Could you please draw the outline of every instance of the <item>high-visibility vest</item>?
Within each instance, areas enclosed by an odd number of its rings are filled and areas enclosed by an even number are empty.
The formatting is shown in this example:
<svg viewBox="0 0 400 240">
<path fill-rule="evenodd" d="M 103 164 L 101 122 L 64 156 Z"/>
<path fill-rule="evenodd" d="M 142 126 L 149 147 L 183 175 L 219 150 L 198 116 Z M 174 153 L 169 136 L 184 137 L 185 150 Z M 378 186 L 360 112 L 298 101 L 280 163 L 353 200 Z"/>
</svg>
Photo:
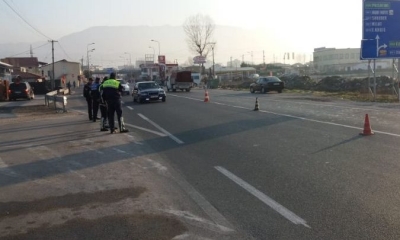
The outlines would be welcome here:
<svg viewBox="0 0 400 240">
<path fill-rule="evenodd" d="M 102 85 L 103 88 L 111 88 L 118 89 L 120 84 L 120 82 L 114 79 L 109 79 L 105 81 Z"/>
</svg>

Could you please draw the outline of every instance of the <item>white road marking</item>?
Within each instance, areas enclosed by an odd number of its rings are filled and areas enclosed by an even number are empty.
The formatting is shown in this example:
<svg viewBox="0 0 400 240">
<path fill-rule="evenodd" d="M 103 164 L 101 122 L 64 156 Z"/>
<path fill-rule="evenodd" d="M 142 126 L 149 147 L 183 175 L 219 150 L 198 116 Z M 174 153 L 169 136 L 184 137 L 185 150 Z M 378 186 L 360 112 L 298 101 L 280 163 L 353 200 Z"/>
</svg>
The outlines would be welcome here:
<svg viewBox="0 0 400 240">
<path fill-rule="evenodd" d="M 4 173 L 2 174 L 13 177 L 20 177 L 20 175 L 14 171 L 8 168 L 8 165 L 3 161 L 1 157 L 0 158 L 0 173 Z"/>
<path fill-rule="evenodd" d="M 263 110 L 259 110 L 259 112 L 267 113 L 272 114 L 279 116 L 283 116 L 298 119 L 305 121 L 316 122 L 316 123 L 327 124 L 337 126 L 354 129 L 360 130 L 364 129 L 360 127 L 356 127 L 348 125 L 335 123 L 331 122 L 316 120 L 314 119 L 301 117 L 287 114 L 278 113 L 270 111 Z M 236 108 L 248 110 L 253 110 L 246 107 L 233 105 L 217 103 L 215 102 L 211 102 L 209 103 L 222 105 Z M 396 137 L 400 137 L 400 134 L 391 133 L 382 131 L 374 130 L 373 131 L 373 132 Z M 185 98 L 193 100 L 200 100 L 198 99 L 191 98 L 187 97 L 184 97 L 173 95 L 174 96 L 181 98 Z M 373 110 L 377 110 L 379 109 L 375 109 Z"/>
<path fill-rule="evenodd" d="M 190 197 L 211 219 L 215 223 L 219 230 L 223 232 L 231 232 L 235 231 L 232 225 L 228 221 L 211 203 L 207 201 L 205 197 L 198 192 L 180 173 L 172 168 L 169 168 L 169 172 L 171 177 Z"/>
<path fill-rule="evenodd" d="M 154 122 L 143 115 L 139 113 L 138 115 L 143 119 L 147 121 L 162 132 L 164 133 L 173 140 L 179 144 L 183 144 L 185 143 L 170 133 L 166 130 L 159 126 L 158 124 L 154 123 Z"/>
<path fill-rule="evenodd" d="M 384 111 L 388 109 L 369 108 L 355 107 L 339 105 L 323 104 L 315 103 L 303 102 L 299 102 L 280 100 L 272 99 L 268 98 L 267 101 L 281 102 L 285 103 L 298 104 L 312 105 L 317 106 L 341 108 L 343 108 L 355 110 L 362 110 L 371 111 L 369 110 Z M 245 98 L 250 99 L 254 99 L 254 97 L 242 97 Z M 258 99 L 263 99 L 261 98 L 260 98 Z M 306 99 L 305 99 L 303 100 L 308 100 Z"/>
<path fill-rule="evenodd" d="M 59 166 L 53 163 L 56 161 L 60 161 L 62 158 L 57 152 L 50 148 L 46 146 L 37 146 L 39 147 L 34 147 L 28 148 L 29 151 L 37 155 L 41 160 L 45 161 L 62 172 L 64 172 L 65 169 L 63 169 Z M 71 169 L 70 167 L 66 167 L 66 170 L 70 173 L 76 174 L 77 175 L 82 178 L 85 178 L 85 176 L 81 174 L 76 171 Z"/>
<path fill-rule="evenodd" d="M 101 151 L 93 148 L 84 144 L 83 146 L 82 144 L 82 147 L 87 149 L 91 151 L 95 151 L 96 153 L 104 155 L 103 154 L 105 153 Z M 85 140 L 82 141 L 85 142 L 86 142 L 92 145 L 95 144 L 94 141 L 93 141 L 89 139 L 85 139 Z"/>
<path fill-rule="evenodd" d="M 132 107 L 128 106 L 127 107 L 128 109 L 133 110 L 134 110 Z"/>
<path fill-rule="evenodd" d="M 127 134 L 128 138 L 131 138 L 134 143 L 139 145 L 143 145 L 144 144 L 140 142 L 135 140 L 135 137 L 131 135 Z"/>
<path fill-rule="evenodd" d="M 213 223 L 213 222 L 203 218 L 196 216 L 191 213 L 186 211 L 172 210 L 160 210 L 167 213 L 172 214 L 181 218 L 187 219 L 193 221 L 203 224 L 204 224 L 205 228 L 210 229 L 214 231 L 231 232 L 233 232 L 233 230 L 229 228 Z"/>
<path fill-rule="evenodd" d="M 126 152 L 122 150 L 117 148 L 113 148 L 113 150 L 118 151 L 116 152 L 126 154 Z"/>
<path fill-rule="evenodd" d="M 224 168 L 219 166 L 215 166 L 215 169 L 233 181 L 247 191 L 267 205 L 273 209 L 287 219 L 293 223 L 297 225 L 300 224 L 308 228 L 311 228 L 309 227 L 311 226 L 307 225 L 306 221 L 301 218 L 280 204 L 269 197 L 252 186 Z"/>
<path fill-rule="evenodd" d="M 149 132 L 162 137 L 166 137 L 167 135 L 163 133 L 158 132 L 145 128 L 130 124 L 125 123 L 125 125 L 130 127 L 138 129 L 144 131 Z"/>
<path fill-rule="evenodd" d="M 87 114 L 87 112 L 85 112 L 78 110 L 73 109 L 72 111 L 78 112 L 83 114 Z"/>
<path fill-rule="evenodd" d="M 126 123 L 125 124 L 125 125 L 130 127 L 138 129 L 144 131 L 155 134 L 156 135 L 163 137 L 165 137 L 168 135 L 166 134 L 155 131 L 145 128 L 130 124 Z M 87 114 L 85 112 L 78 110 L 74 110 L 75 111 L 83 114 Z M 133 111 L 133 108 L 132 109 Z"/>
</svg>

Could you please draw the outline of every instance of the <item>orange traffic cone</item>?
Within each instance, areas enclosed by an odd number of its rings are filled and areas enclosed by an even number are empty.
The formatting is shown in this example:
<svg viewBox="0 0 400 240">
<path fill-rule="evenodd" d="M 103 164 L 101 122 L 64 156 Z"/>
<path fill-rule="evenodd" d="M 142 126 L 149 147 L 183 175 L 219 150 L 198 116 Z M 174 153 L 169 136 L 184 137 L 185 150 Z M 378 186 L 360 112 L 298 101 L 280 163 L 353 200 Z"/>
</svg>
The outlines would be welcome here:
<svg viewBox="0 0 400 240">
<path fill-rule="evenodd" d="M 205 97 L 204 102 L 209 102 L 209 97 L 207 89 L 205 92 Z"/>
<path fill-rule="evenodd" d="M 365 116 L 364 129 L 362 133 L 360 133 L 360 135 L 369 136 L 369 135 L 373 135 L 374 133 L 372 131 L 371 126 L 369 121 L 369 117 L 367 113 Z"/>
</svg>

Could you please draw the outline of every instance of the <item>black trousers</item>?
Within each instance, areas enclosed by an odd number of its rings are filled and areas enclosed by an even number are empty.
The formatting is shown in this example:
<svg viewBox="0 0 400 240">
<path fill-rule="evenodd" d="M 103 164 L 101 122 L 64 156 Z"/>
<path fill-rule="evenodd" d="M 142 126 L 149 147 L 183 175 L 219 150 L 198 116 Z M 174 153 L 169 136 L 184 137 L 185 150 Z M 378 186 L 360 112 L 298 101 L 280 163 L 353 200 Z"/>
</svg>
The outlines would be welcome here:
<svg viewBox="0 0 400 240">
<path fill-rule="evenodd" d="M 93 113 L 92 115 L 93 111 L 93 107 L 92 98 L 88 97 L 86 99 L 87 103 L 88 111 L 89 120 L 92 120 L 93 118 Z"/>
<path fill-rule="evenodd" d="M 114 117 L 116 111 L 118 119 L 119 124 L 122 116 L 122 108 L 121 99 L 117 99 L 119 100 L 107 100 L 108 112 L 108 117 L 110 130 L 113 131 L 115 126 L 114 121 Z"/>
<path fill-rule="evenodd" d="M 100 108 L 101 118 L 108 118 L 107 107 L 105 102 L 104 104 L 100 104 Z"/>
<path fill-rule="evenodd" d="M 99 108 L 99 100 L 93 99 L 92 104 L 93 102 L 93 120 L 94 122 L 97 118 L 97 116 Z"/>
</svg>

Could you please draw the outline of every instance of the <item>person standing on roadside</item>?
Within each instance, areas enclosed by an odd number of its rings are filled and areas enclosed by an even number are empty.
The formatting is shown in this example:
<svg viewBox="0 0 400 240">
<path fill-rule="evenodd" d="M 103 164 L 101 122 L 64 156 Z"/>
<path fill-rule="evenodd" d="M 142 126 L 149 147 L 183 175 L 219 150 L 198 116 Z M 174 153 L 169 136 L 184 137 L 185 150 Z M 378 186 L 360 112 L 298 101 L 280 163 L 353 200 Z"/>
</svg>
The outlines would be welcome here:
<svg viewBox="0 0 400 240">
<path fill-rule="evenodd" d="M 100 98 L 100 89 L 99 91 L 100 83 L 100 78 L 98 77 L 96 77 L 95 81 L 91 86 L 91 94 L 93 111 L 92 118 L 93 118 L 93 122 L 96 122 L 97 119 L 99 119 L 97 116 L 99 108 Z"/>
<path fill-rule="evenodd" d="M 92 100 L 90 92 L 91 90 L 91 86 L 93 82 L 93 79 L 91 78 L 90 77 L 88 83 L 84 85 L 83 91 L 83 95 L 85 98 L 87 102 L 88 112 L 89 120 L 93 120 L 93 114 L 92 116 L 93 111 L 92 104 Z"/>
<path fill-rule="evenodd" d="M 114 126 L 114 119 L 115 111 L 117 114 L 119 131 L 122 133 L 129 131 L 125 129 L 124 122 L 122 116 L 122 110 L 121 95 L 124 89 L 120 82 L 116 80 L 116 75 L 114 72 L 110 74 L 110 79 L 106 80 L 101 85 L 100 90 L 103 91 L 103 96 L 107 102 L 108 112 L 108 120 L 111 134 L 116 133 Z"/>
<path fill-rule="evenodd" d="M 100 97 L 100 104 L 99 104 L 101 116 L 101 126 L 100 131 L 108 131 L 108 127 L 109 129 L 108 123 L 107 104 L 104 99 L 103 94 L 102 88 L 100 85 L 99 89 Z M 108 81 L 108 76 L 104 77 L 102 82 L 100 83 L 103 84 L 107 79 Z"/>
</svg>

